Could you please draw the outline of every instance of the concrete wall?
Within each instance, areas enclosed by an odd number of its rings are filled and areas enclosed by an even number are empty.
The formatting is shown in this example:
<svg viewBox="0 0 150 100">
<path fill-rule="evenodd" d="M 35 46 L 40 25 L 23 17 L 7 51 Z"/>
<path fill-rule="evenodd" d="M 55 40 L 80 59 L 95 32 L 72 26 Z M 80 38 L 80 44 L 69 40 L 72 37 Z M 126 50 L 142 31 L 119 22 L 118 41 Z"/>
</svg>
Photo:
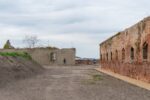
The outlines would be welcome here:
<svg viewBox="0 0 150 100">
<path fill-rule="evenodd" d="M 56 49 L 40 48 L 36 48 L 32 49 L 1 49 L 0 52 L 26 52 L 30 54 L 32 56 L 33 60 L 34 60 L 42 65 L 75 65 L 75 58 L 76 50 L 74 48 L 62 49 Z M 54 60 L 51 60 L 51 55 L 52 53 L 56 55 L 54 56 L 56 56 Z M 65 62 L 67 63 L 64 63 L 64 58 L 66 60 Z"/>
<path fill-rule="evenodd" d="M 149 78 L 145 80 L 150 80 L 150 70 L 147 65 L 148 64 L 150 63 L 150 48 L 149 50 L 150 42 L 150 17 L 148 17 L 131 27 L 126 29 L 123 31 L 116 34 L 116 35 L 112 37 L 100 44 L 100 52 L 101 62 L 102 68 L 105 68 L 110 69 L 116 72 L 136 78 L 142 77 L 142 79 L 149 77 Z M 143 49 L 145 42 L 148 46 L 148 54 L 147 52 L 148 58 L 146 59 L 143 58 Z M 132 59 L 131 54 L 131 48 L 134 48 L 134 59 Z M 125 51 L 125 57 L 123 57 L 123 48 Z M 133 73 L 136 73 L 134 76 Z M 141 73 L 140 71 L 141 69 Z M 136 67 L 137 66 L 139 67 Z"/>
<path fill-rule="evenodd" d="M 65 65 L 64 62 L 64 58 L 66 61 L 66 65 L 75 65 L 75 60 L 76 54 L 75 56 L 76 52 L 74 48 L 71 49 L 61 49 L 57 51 L 57 55 L 58 53 L 57 57 L 58 61 L 57 59 L 58 62 L 56 62 L 60 65 Z"/>
</svg>

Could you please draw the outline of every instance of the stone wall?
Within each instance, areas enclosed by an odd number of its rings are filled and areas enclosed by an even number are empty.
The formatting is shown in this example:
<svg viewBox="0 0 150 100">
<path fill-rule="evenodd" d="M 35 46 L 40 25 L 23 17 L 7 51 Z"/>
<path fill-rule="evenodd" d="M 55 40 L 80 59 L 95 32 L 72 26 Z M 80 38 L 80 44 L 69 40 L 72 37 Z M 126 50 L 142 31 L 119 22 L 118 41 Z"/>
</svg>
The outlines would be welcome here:
<svg viewBox="0 0 150 100">
<path fill-rule="evenodd" d="M 56 49 L 40 48 L 35 48 L 33 49 L 1 49 L 0 52 L 26 52 L 30 54 L 35 61 L 42 65 L 48 65 L 46 66 L 52 65 L 50 66 L 55 65 L 75 65 L 75 60 L 76 50 L 74 48 L 62 49 Z"/>
<path fill-rule="evenodd" d="M 75 56 L 76 52 L 74 48 L 71 49 L 63 49 L 57 50 L 57 54 L 59 54 L 57 56 L 58 60 L 57 61 L 59 62 L 56 62 L 60 65 L 65 65 L 64 62 L 65 59 L 66 61 L 66 65 L 75 65 L 75 60 L 76 54 Z"/>
<path fill-rule="evenodd" d="M 150 60 L 150 51 L 149 47 L 150 43 L 150 17 L 148 17 L 131 27 L 123 31 L 118 33 L 114 36 L 112 37 L 100 44 L 100 52 L 101 62 L 102 68 L 108 69 L 121 74 L 132 77 L 138 79 L 149 81 L 150 81 L 150 64 L 149 66 Z"/>
</svg>

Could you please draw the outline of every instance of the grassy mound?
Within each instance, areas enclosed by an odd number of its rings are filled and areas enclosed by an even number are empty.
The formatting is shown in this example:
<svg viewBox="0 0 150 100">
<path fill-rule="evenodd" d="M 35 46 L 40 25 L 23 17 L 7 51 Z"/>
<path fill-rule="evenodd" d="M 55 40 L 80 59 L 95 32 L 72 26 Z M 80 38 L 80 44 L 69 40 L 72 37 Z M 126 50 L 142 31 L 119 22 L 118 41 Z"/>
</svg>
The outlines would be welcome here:
<svg viewBox="0 0 150 100">
<path fill-rule="evenodd" d="M 19 53 L 13 52 L 11 53 L 0 53 L 0 87 L 3 87 L 12 82 L 16 82 L 15 81 L 23 79 L 32 77 L 38 74 L 43 72 L 44 70 L 44 69 L 41 65 L 36 62 L 32 60 L 30 55 L 26 53 Z"/>
</svg>

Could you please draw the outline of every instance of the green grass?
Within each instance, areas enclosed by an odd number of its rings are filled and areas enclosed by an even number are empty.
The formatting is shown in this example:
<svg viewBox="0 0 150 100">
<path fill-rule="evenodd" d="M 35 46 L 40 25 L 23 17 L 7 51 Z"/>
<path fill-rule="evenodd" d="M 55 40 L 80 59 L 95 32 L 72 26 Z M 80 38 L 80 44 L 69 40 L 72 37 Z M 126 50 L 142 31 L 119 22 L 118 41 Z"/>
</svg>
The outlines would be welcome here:
<svg viewBox="0 0 150 100">
<path fill-rule="evenodd" d="M 30 55 L 28 53 L 24 52 L 19 52 L 21 53 L 15 52 L 0 52 L 1 57 L 2 56 L 3 56 L 7 57 L 5 56 L 9 57 L 7 56 L 14 57 L 22 57 L 28 59 L 32 59 Z"/>
<path fill-rule="evenodd" d="M 92 76 L 94 81 L 98 81 L 102 80 L 102 79 L 101 75 L 97 75 L 99 74 L 95 75 Z"/>
<path fill-rule="evenodd" d="M 90 84 L 93 85 L 91 84 L 96 84 L 100 81 L 103 80 L 101 75 L 97 74 L 95 74 L 90 77 L 92 78 L 82 81 L 84 84 Z"/>
</svg>

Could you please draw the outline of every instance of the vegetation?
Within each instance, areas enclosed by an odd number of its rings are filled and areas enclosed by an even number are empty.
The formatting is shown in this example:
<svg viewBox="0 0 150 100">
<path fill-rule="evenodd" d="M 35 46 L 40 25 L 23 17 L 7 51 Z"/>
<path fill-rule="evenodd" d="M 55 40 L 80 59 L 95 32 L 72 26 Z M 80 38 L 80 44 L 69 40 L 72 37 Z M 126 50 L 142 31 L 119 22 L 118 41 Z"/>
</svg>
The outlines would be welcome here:
<svg viewBox="0 0 150 100">
<path fill-rule="evenodd" d="M 91 75 L 93 76 L 89 79 L 82 81 L 84 84 L 92 84 L 90 85 L 94 84 L 98 84 L 99 81 L 103 80 L 101 75 L 97 74 L 93 74 L 95 75 Z"/>
<path fill-rule="evenodd" d="M 59 48 L 55 47 L 54 47 L 49 46 L 45 48 L 49 49 L 57 49 Z"/>
<path fill-rule="evenodd" d="M 9 49 L 9 45 L 7 44 L 5 44 L 4 47 L 4 49 Z"/>
<path fill-rule="evenodd" d="M 7 40 L 7 41 L 3 48 L 6 49 L 14 49 L 14 48 L 11 44 L 9 40 Z"/>
<path fill-rule="evenodd" d="M 102 76 L 98 74 L 92 76 L 94 81 L 98 81 L 102 80 Z"/>
<path fill-rule="evenodd" d="M 37 36 L 35 35 L 36 36 L 32 35 L 29 35 L 25 36 L 25 37 L 23 41 L 27 46 L 29 48 L 33 48 L 38 44 L 39 40 Z"/>
<path fill-rule="evenodd" d="M 0 52 L 1 57 L 2 56 L 6 56 L 17 57 L 22 57 L 28 59 L 33 59 L 31 57 L 28 53 L 24 52 L 21 53 L 20 51 L 20 53 L 16 52 Z"/>
</svg>

